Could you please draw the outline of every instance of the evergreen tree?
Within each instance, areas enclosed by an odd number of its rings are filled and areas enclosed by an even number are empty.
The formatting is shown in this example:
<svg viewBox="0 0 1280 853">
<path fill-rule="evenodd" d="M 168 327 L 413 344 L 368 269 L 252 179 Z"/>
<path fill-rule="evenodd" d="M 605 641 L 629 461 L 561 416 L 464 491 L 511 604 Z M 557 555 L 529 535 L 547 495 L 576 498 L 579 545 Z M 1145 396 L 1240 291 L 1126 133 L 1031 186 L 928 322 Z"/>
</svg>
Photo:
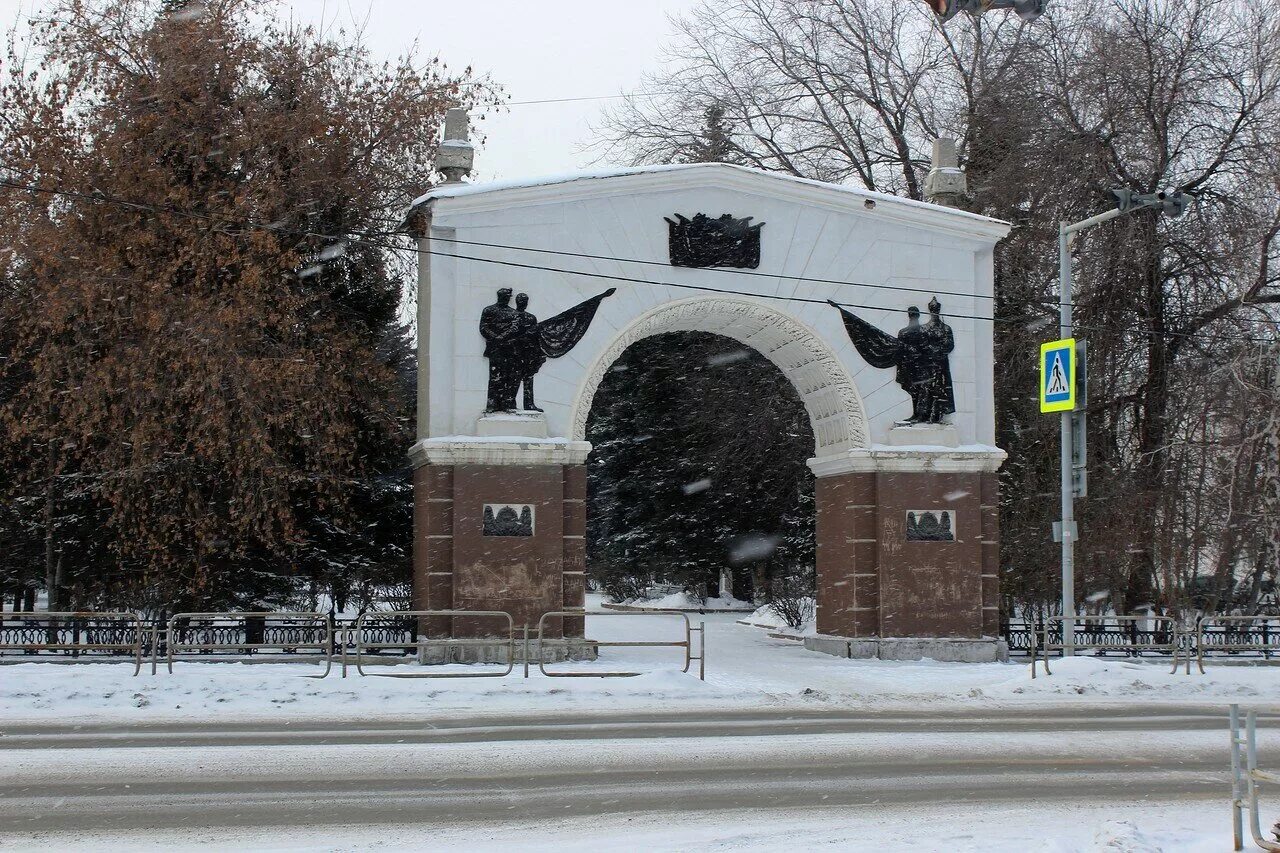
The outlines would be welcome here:
<svg viewBox="0 0 1280 853">
<path fill-rule="evenodd" d="M 718 103 L 707 108 L 704 113 L 705 121 L 701 132 L 690 143 L 687 151 L 681 157 L 682 162 L 693 163 L 715 162 L 728 163 L 741 162 L 740 153 L 733 144 L 731 128 L 726 118 L 726 109 Z"/>
<path fill-rule="evenodd" d="M 702 332 L 658 335 L 634 344 L 619 358 L 597 391 L 588 423 L 588 437 L 595 447 L 589 464 L 588 561 L 594 580 L 616 598 L 635 597 L 654 581 L 677 584 L 699 597 L 715 592 L 723 568 L 732 570 L 737 597 L 767 596 L 771 577 L 786 574 L 811 578 L 814 552 L 813 478 L 805 462 L 813 453 L 813 436 L 804 406 L 786 377 L 762 355 L 726 338 Z"/>
</svg>

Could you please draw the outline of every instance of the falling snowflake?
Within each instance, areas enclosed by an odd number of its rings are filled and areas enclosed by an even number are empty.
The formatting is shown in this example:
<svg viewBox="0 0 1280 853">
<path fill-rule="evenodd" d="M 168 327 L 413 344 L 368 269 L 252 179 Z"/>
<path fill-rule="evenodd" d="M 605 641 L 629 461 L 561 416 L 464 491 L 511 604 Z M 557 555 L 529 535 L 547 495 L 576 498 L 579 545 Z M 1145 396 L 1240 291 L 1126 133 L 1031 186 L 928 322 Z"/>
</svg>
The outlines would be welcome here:
<svg viewBox="0 0 1280 853">
<path fill-rule="evenodd" d="M 689 483 L 682 486 L 682 490 L 685 495 L 692 495 L 707 490 L 711 485 L 711 480 L 705 478 L 700 480 Z"/>
<path fill-rule="evenodd" d="M 729 548 L 729 562 L 734 565 L 766 559 L 775 551 L 780 541 L 780 537 L 775 535 L 750 534 L 738 537 L 731 542 Z"/>
</svg>

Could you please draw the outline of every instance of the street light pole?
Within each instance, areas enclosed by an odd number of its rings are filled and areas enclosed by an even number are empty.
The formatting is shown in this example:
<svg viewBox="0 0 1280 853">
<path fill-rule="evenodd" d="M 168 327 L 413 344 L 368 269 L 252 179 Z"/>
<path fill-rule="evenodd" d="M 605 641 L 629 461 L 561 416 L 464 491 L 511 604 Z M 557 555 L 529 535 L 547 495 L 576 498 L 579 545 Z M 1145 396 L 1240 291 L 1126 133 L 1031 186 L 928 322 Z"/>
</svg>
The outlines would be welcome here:
<svg viewBox="0 0 1280 853">
<path fill-rule="evenodd" d="M 1061 415 L 1060 460 L 1061 514 L 1061 579 L 1063 656 L 1073 656 L 1075 631 L 1074 556 L 1074 522 L 1073 489 L 1071 479 L 1072 449 L 1071 411 L 1063 411 Z M 1072 281 L 1071 234 L 1068 223 L 1062 222 L 1060 226 L 1059 240 L 1060 262 L 1059 338 L 1064 340 L 1072 337 Z"/>
<path fill-rule="evenodd" d="M 1173 217 L 1181 216 L 1187 205 L 1187 199 L 1181 192 L 1140 194 L 1127 190 L 1112 190 L 1118 201 L 1116 208 L 1073 224 L 1060 222 L 1059 237 L 1060 264 L 1059 332 L 1061 340 L 1073 337 L 1072 246 L 1076 234 L 1089 228 L 1141 209 L 1160 208 L 1164 214 Z M 1061 412 L 1060 477 L 1062 511 L 1060 533 L 1061 539 L 1063 655 L 1074 655 L 1075 621 L 1074 560 L 1074 544 L 1079 535 L 1074 516 L 1074 507 L 1072 411 Z M 1080 365 L 1073 361 L 1078 374 Z"/>
<path fill-rule="evenodd" d="M 1063 656 L 1074 656 L 1075 621 L 1074 562 L 1074 544 L 1077 534 L 1074 512 L 1072 412 L 1061 412 L 1060 466 L 1061 510 L 1061 576 Z M 1121 212 L 1118 208 L 1074 224 L 1060 222 L 1059 241 L 1060 261 L 1059 338 L 1064 339 L 1072 338 L 1073 318 L 1072 266 L 1071 247 L 1075 234 L 1084 229 L 1120 216 Z"/>
</svg>

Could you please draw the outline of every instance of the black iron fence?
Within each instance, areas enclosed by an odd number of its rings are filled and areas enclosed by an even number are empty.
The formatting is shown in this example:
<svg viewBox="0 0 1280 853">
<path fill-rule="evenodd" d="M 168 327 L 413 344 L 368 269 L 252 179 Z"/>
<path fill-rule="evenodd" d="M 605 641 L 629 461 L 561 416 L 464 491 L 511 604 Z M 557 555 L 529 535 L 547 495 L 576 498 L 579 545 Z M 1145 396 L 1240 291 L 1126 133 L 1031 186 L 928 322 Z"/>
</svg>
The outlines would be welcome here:
<svg viewBox="0 0 1280 853">
<path fill-rule="evenodd" d="M 1241 658 L 1280 659 L 1280 620 L 1275 617 L 1258 617 L 1214 625 L 1219 617 L 1204 617 L 1196 626 L 1178 634 L 1179 653 L 1198 654 L 1206 658 Z M 1077 616 L 1074 633 L 1076 646 L 1105 646 L 1086 653 L 1100 657 L 1138 658 L 1143 657 L 1170 657 L 1166 651 L 1153 651 L 1150 647 L 1170 644 L 1175 638 L 1165 626 L 1146 628 L 1134 623 L 1121 623 L 1101 617 L 1093 620 Z M 1042 657 L 1061 654 L 1063 635 L 1061 623 L 1051 622 L 1048 629 L 1048 651 L 1045 647 L 1045 625 L 1041 623 L 1006 623 L 1002 625 L 1002 635 L 1008 644 L 1010 657 Z"/>
<path fill-rule="evenodd" d="M 160 658 L 168 655 L 166 621 L 153 619 L 123 620 L 76 614 L 8 613 L 0 613 L 0 658 L 10 661 L 46 657 L 102 659 L 135 657 L 138 640 L 149 654 L 154 646 Z M 188 622 L 181 627 L 183 642 L 211 647 L 183 653 L 188 657 L 227 655 L 229 649 L 239 656 L 314 654 L 316 642 L 325 630 L 312 622 L 291 623 L 250 617 L 239 621 L 203 624 Z M 1178 634 L 1180 649 L 1205 658 L 1280 659 L 1280 617 L 1263 617 L 1218 622 L 1219 617 L 1205 617 L 1195 626 Z M 1146 648 L 1170 643 L 1170 632 L 1162 627 L 1146 628 L 1138 624 L 1079 617 L 1075 629 L 1076 646 L 1106 646 L 1089 652 L 1100 657 L 1136 658 L 1169 656 Z M 362 628 L 363 653 L 395 656 L 417 654 L 418 619 L 407 617 L 367 621 Z M 1041 623 L 1009 622 L 1001 626 L 1012 657 L 1045 656 L 1045 626 Z M 355 618 L 333 619 L 332 654 L 353 650 Z M 1062 643 L 1062 626 L 1051 623 L 1047 634 L 1051 656 Z"/>
<path fill-rule="evenodd" d="M 40 647 L 74 656 L 108 656 L 115 655 L 132 656 L 140 639 L 147 645 L 149 635 L 149 623 L 139 620 L 110 618 L 102 614 L 85 615 L 75 614 L 7 614 L 0 614 L 0 655 L 34 655 Z"/>
<path fill-rule="evenodd" d="M 154 648 L 160 658 L 169 654 L 168 620 L 148 619 L 126 622 L 104 619 L 96 615 L 69 614 L 53 616 L 40 613 L 4 613 L 0 613 L 0 659 L 54 657 L 88 658 L 133 657 L 139 640 L 149 656 Z M 268 619 L 256 614 L 248 614 L 241 620 L 182 618 L 174 628 L 174 640 L 182 645 L 184 657 L 228 655 L 249 656 L 269 653 L 285 655 L 315 654 L 316 644 L 324 640 L 328 628 L 313 621 Z M 416 628 L 413 618 L 381 620 L 363 627 L 366 653 L 415 654 Z M 332 654 L 340 654 L 344 645 L 349 646 L 356 618 L 333 619 Z"/>
</svg>

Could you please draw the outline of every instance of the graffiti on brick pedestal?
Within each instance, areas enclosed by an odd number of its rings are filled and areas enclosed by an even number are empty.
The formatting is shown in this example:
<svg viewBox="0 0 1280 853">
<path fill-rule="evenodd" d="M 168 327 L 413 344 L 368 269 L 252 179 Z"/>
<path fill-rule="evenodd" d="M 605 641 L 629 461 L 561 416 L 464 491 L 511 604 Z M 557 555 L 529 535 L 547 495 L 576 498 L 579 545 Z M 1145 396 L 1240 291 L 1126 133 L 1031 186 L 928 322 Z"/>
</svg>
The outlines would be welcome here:
<svg viewBox="0 0 1280 853">
<path fill-rule="evenodd" d="M 455 588 L 458 599 L 467 602 L 469 606 L 481 603 L 517 602 L 557 603 L 560 590 L 560 580 L 558 571 L 541 566 L 533 560 L 521 563 L 488 565 L 484 563 L 476 563 L 457 573 Z"/>
</svg>

